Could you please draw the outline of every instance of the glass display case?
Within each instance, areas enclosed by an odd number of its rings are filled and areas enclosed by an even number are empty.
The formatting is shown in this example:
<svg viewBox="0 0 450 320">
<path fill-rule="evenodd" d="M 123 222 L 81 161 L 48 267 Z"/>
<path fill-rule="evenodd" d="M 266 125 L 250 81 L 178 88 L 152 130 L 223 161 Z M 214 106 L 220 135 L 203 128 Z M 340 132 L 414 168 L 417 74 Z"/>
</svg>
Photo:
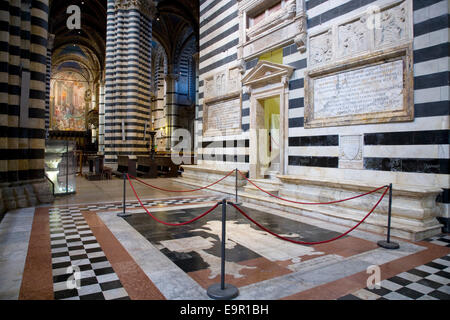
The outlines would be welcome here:
<svg viewBox="0 0 450 320">
<path fill-rule="evenodd" d="M 72 141 L 50 140 L 46 142 L 45 161 L 45 169 L 48 179 L 52 182 L 55 195 L 63 195 L 74 194 L 76 191 L 76 180 L 77 164 L 75 151 L 76 147 L 76 143 Z"/>
</svg>

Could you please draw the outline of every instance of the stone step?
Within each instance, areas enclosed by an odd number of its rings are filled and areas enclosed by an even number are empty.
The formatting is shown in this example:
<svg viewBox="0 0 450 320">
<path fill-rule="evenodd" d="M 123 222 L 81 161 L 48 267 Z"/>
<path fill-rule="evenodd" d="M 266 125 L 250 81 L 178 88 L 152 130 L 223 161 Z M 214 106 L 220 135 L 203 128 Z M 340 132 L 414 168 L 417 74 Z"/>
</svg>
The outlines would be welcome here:
<svg viewBox="0 0 450 320">
<path fill-rule="evenodd" d="M 252 179 L 251 181 L 260 188 L 264 190 L 265 191 L 278 196 L 281 185 L 279 181 L 268 179 Z M 250 183 L 246 183 L 248 184 L 244 187 L 244 191 L 255 195 L 263 195 L 270 196 L 260 190 L 252 184 Z"/>
</svg>

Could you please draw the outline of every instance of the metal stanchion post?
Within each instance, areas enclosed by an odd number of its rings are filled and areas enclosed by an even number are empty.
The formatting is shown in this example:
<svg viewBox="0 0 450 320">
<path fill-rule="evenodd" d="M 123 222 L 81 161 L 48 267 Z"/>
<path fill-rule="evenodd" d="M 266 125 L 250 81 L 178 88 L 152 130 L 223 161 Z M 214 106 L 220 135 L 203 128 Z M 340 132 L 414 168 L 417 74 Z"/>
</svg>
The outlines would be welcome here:
<svg viewBox="0 0 450 320">
<path fill-rule="evenodd" d="M 227 202 L 225 198 L 221 203 L 222 205 L 222 234 L 221 257 L 221 282 L 216 284 L 211 285 L 207 290 L 207 295 L 211 298 L 217 300 L 229 300 L 234 298 L 239 295 L 239 291 L 235 286 L 225 283 L 225 254 L 226 232 L 226 210 Z"/>
<path fill-rule="evenodd" d="M 235 191 L 236 195 L 235 199 L 236 205 L 238 202 L 238 170 L 236 167 L 235 174 Z"/>
<path fill-rule="evenodd" d="M 124 218 L 132 215 L 126 213 L 126 187 L 127 177 L 126 173 L 123 173 L 123 208 L 122 213 L 120 213 L 116 216 Z"/>
<path fill-rule="evenodd" d="M 398 243 L 390 241 L 390 235 L 391 221 L 392 201 L 392 182 L 389 186 L 389 198 L 388 217 L 387 240 L 385 241 L 378 241 L 378 245 L 381 247 L 388 249 L 397 249 L 400 247 Z"/>
</svg>

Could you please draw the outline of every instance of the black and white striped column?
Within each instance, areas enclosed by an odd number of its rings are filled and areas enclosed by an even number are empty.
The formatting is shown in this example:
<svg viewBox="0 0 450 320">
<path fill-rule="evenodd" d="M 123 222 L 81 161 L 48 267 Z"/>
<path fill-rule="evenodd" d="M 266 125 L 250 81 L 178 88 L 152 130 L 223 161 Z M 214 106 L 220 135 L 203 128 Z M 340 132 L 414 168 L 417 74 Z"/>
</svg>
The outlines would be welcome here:
<svg viewBox="0 0 450 320">
<path fill-rule="evenodd" d="M 154 12 L 154 6 L 152 1 L 108 0 L 107 21 L 106 75 L 105 84 L 105 158 L 107 162 L 117 162 L 117 155 L 133 155 L 148 154 L 147 143 L 144 139 L 145 124 L 150 122 L 151 104 L 150 94 L 151 90 L 151 61 L 152 19 Z"/>
</svg>

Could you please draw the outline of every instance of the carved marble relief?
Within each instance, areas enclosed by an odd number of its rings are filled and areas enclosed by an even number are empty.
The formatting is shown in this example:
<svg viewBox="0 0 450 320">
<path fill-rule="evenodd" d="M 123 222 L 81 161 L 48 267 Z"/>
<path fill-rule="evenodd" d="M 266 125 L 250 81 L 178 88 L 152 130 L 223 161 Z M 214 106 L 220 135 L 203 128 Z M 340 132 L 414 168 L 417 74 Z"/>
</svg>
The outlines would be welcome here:
<svg viewBox="0 0 450 320">
<path fill-rule="evenodd" d="M 309 60 L 310 65 L 315 65 L 324 63 L 332 60 L 333 55 L 332 40 L 332 31 L 330 30 L 328 31 L 310 38 L 310 62 Z"/>
<path fill-rule="evenodd" d="M 366 17 L 362 17 L 357 20 L 338 27 L 338 50 L 340 56 L 345 56 L 362 51 L 365 51 L 369 49 L 369 45 L 368 32 Z"/>
<path fill-rule="evenodd" d="M 204 93 L 205 99 L 211 99 L 227 95 L 236 95 L 240 90 L 240 81 L 241 73 L 239 67 L 235 67 L 217 73 L 205 79 L 205 86 Z"/>
<path fill-rule="evenodd" d="M 394 44 L 401 40 L 405 39 L 406 35 L 406 22 L 407 16 L 406 10 L 405 3 L 401 4 L 393 7 L 383 11 L 380 14 L 380 28 L 376 28 L 375 39 L 375 43 L 376 47 Z"/>
<path fill-rule="evenodd" d="M 234 134 L 240 133 L 241 128 L 241 103 L 240 94 L 241 88 L 240 83 L 241 74 L 239 65 L 219 72 L 205 79 L 203 118 L 203 136 L 210 136 Z"/>
<path fill-rule="evenodd" d="M 311 67 L 329 65 L 339 63 L 345 63 L 344 59 L 350 59 L 361 55 L 372 54 L 377 51 L 388 49 L 395 46 L 402 46 L 412 41 L 412 13 L 411 3 L 405 0 L 403 0 L 382 8 L 373 6 L 349 19 L 342 19 L 333 25 L 327 27 L 329 31 L 320 31 L 319 33 L 309 35 L 309 61 L 308 65 Z"/>
</svg>

